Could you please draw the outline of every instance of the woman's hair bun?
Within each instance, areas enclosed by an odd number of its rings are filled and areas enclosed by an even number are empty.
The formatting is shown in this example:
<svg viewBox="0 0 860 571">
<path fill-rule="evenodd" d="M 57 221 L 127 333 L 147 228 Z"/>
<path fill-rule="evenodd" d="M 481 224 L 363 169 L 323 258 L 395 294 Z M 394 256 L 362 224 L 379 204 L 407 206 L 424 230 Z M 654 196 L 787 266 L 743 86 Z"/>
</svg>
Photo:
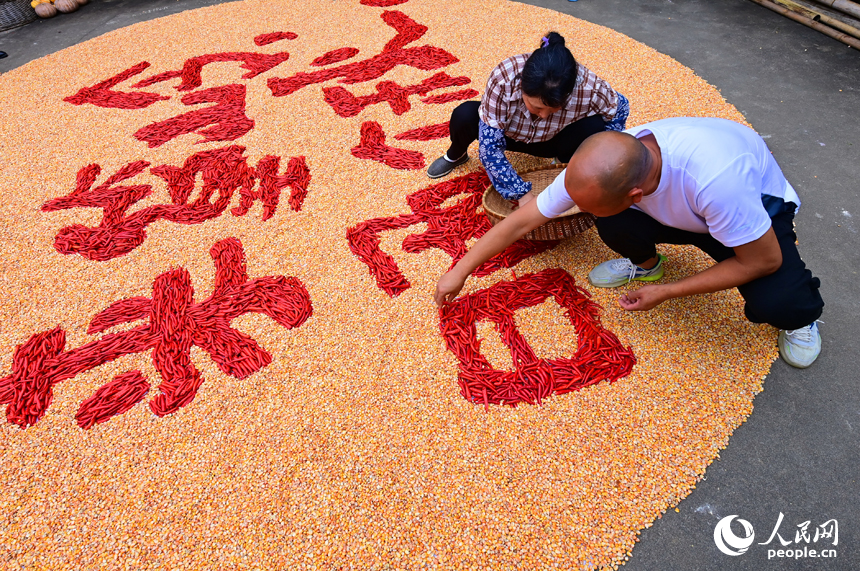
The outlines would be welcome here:
<svg viewBox="0 0 860 571">
<path fill-rule="evenodd" d="M 563 36 L 556 32 L 550 30 L 541 40 L 541 47 L 548 47 L 557 45 L 563 47 L 565 46 L 565 40 Z"/>
</svg>

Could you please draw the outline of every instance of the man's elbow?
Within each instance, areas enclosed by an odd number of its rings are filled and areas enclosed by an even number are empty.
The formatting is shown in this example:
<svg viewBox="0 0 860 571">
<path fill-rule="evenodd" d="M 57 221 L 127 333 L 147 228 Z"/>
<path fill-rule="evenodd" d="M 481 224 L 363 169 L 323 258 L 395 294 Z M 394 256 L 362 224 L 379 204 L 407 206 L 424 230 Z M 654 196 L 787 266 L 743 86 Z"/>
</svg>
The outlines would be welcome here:
<svg viewBox="0 0 860 571">
<path fill-rule="evenodd" d="M 757 279 L 774 273 L 780 269 L 783 263 L 783 257 L 780 245 L 772 229 L 769 229 L 762 237 L 750 243 L 735 247 L 735 252 L 738 261 L 745 268 L 748 279 Z"/>
<path fill-rule="evenodd" d="M 781 268 L 783 261 L 781 251 L 777 251 L 776 253 L 768 256 L 760 262 L 759 271 L 761 277 L 773 274 Z"/>
</svg>

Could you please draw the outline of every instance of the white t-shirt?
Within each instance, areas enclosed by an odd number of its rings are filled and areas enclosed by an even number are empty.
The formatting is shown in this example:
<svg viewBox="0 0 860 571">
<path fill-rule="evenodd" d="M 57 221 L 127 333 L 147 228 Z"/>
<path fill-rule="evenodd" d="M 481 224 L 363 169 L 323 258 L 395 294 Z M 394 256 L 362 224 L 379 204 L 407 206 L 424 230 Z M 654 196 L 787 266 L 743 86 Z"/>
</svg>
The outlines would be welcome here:
<svg viewBox="0 0 860 571">
<path fill-rule="evenodd" d="M 799 197 L 786 179 L 762 138 L 749 128 L 729 120 L 714 118 L 670 118 L 642 125 L 625 131 L 639 138 L 652 133 L 661 149 L 662 161 L 661 178 L 657 189 L 632 207 L 644 212 L 664 225 L 698 233 L 709 233 L 726 247 L 734 247 L 754 241 L 764 235 L 771 225 L 770 217 L 762 203 L 762 195 L 770 195 L 800 206 Z M 537 199 L 537 207 L 544 216 L 556 217 L 575 205 L 564 187 L 564 170 Z"/>
</svg>

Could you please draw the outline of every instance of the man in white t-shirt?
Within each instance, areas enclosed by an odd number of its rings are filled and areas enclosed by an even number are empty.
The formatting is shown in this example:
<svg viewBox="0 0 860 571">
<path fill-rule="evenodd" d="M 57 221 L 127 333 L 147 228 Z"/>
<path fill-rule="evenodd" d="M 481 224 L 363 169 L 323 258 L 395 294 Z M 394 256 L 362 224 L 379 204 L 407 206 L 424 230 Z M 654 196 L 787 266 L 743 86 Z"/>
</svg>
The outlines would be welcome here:
<svg viewBox="0 0 860 571">
<path fill-rule="evenodd" d="M 567 169 L 536 200 L 520 201 L 520 208 L 476 243 L 467 255 L 438 282 L 435 298 L 439 305 L 454 298 L 473 269 L 531 230 L 575 205 L 598 216 L 597 229 L 603 241 L 623 258 L 602 263 L 590 272 L 589 281 L 595 287 L 616 287 L 634 281 L 652 282 L 662 278 L 665 257 L 658 253 L 655 245 L 663 243 L 696 245 L 718 263 L 704 271 L 673 283 L 645 286 L 621 296 L 618 303 L 626 310 L 648 310 L 671 298 L 706 293 L 737 287 L 745 300 L 745 314 L 751 322 L 768 323 L 782 330 L 779 336 L 780 353 L 791 366 L 808 367 L 820 353 L 821 340 L 816 323 L 824 304 L 818 291 L 820 283 L 803 264 L 795 244 L 793 218 L 800 201 L 761 138 L 749 128 L 727 120 L 712 118 L 673 118 L 646 124 L 622 133 L 604 132 L 589 137 L 573 156 Z"/>
</svg>

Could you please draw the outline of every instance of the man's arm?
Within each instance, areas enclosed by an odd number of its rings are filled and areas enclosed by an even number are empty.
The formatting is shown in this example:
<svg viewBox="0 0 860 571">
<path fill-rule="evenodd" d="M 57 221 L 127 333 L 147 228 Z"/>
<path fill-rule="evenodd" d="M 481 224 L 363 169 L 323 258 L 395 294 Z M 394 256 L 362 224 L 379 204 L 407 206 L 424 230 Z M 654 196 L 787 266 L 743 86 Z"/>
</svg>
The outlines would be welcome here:
<svg viewBox="0 0 860 571">
<path fill-rule="evenodd" d="M 782 255 L 780 246 L 771 227 L 763 236 L 749 243 L 734 247 L 735 256 L 725 260 L 699 273 L 679 281 L 661 285 L 649 285 L 628 293 L 618 299 L 624 309 L 633 311 L 650 309 L 669 299 L 719 291 L 739 286 L 777 271 L 782 266 Z"/>
<path fill-rule="evenodd" d="M 478 240 L 461 260 L 448 272 L 441 277 L 438 283 L 434 297 L 435 302 L 440 306 L 444 303 L 452 301 L 460 291 L 469 275 L 482 264 L 509 246 L 530 231 L 545 223 L 550 219 L 542 215 L 537 207 L 537 200 L 529 200 L 510 215 L 488 231 L 485 235 Z"/>
</svg>

